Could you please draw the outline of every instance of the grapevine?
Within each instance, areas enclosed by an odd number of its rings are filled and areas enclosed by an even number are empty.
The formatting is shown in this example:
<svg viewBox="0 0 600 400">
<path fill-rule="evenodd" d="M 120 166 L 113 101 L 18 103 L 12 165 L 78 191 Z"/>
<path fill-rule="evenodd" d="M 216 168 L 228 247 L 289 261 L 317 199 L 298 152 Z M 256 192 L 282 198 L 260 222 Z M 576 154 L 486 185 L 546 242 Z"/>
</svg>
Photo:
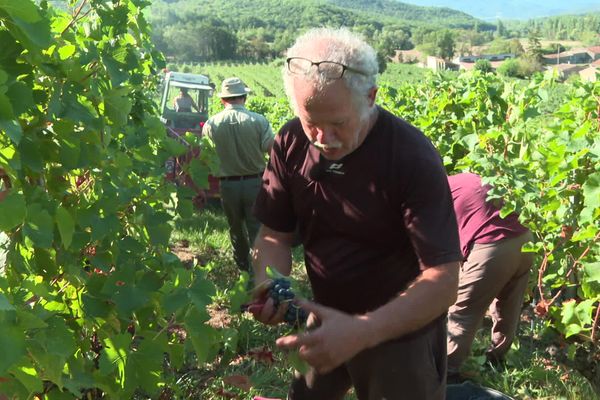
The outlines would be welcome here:
<svg viewBox="0 0 600 400">
<path fill-rule="evenodd" d="M 0 55 L 0 168 L 4 184 L 0 206 L 0 258 L 7 259 L 0 268 L 0 393 L 11 398 L 113 399 L 134 398 L 135 393 L 157 398 L 163 393 L 179 392 L 172 370 L 165 369 L 165 359 L 175 366 L 181 366 L 183 348 L 194 349 L 199 363 L 212 358 L 220 344 L 215 336 L 204 315 L 215 288 L 201 270 L 187 270 L 169 248 L 173 217 L 191 207 L 191 195 L 183 188 L 170 185 L 164 178 L 164 162 L 177 153 L 159 119 L 152 99 L 164 58 L 153 48 L 143 10 L 149 2 L 134 0 L 72 0 L 57 9 L 46 1 L 0 1 L 0 40 L 4 49 Z M 172 334 L 173 326 L 185 326 L 185 340 Z"/>
<path fill-rule="evenodd" d="M 268 292 L 269 297 L 274 300 L 274 305 L 277 309 L 282 303 L 287 303 L 287 309 L 283 320 L 288 324 L 296 328 L 305 324 L 308 316 L 305 310 L 300 307 L 296 304 L 294 302 L 295 295 L 291 287 L 291 284 L 289 280 L 285 278 L 278 278 L 272 281 L 272 285 Z"/>
<path fill-rule="evenodd" d="M 253 302 L 244 304 L 241 307 L 242 311 L 259 312 L 269 298 L 273 300 L 273 306 L 277 309 L 281 306 L 287 306 L 284 316 L 284 322 L 295 329 L 305 326 L 308 316 L 307 312 L 295 303 L 296 296 L 291 286 L 290 279 L 283 277 L 273 279 L 269 279 L 263 288 L 264 291 L 262 296 Z"/>
</svg>

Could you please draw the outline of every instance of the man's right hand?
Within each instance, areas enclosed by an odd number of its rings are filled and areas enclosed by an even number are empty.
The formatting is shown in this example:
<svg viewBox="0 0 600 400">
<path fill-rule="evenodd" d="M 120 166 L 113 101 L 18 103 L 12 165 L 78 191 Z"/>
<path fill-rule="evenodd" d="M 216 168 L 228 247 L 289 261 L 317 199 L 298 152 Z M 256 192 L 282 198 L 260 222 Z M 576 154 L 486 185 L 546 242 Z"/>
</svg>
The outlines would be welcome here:
<svg viewBox="0 0 600 400">
<path fill-rule="evenodd" d="M 268 293 L 273 281 L 267 274 L 267 266 L 277 266 L 275 269 L 282 275 L 287 276 L 290 274 L 292 265 L 291 244 L 293 240 L 294 232 L 281 232 L 271 229 L 264 225 L 261 226 L 254 243 L 254 248 L 252 252 L 252 260 L 254 272 L 254 281 L 256 285 L 252 292 L 252 296 L 255 306 L 251 312 L 257 320 L 266 324 L 273 325 L 278 324 L 284 321 L 284 317 L 288 306 L 288 302 L 281 302 L 280 306 L 275 308 L 275 301 L 269 297 Z"/>
<path fill-rule="evenodd" d="M 267 294 L 273 282 L 271 279 L 266 279 L 254 288 L 252 291 L 253 302 L 248 305 L 247 310 L 252 313 L 255 319 L 265 324 L 272 325 L 276 325 L 284 321 L 284 317 L 288 306 L 287 302 L 281 303 L 277 309 L 275 306 L 275 301 Z"/>
</svg>

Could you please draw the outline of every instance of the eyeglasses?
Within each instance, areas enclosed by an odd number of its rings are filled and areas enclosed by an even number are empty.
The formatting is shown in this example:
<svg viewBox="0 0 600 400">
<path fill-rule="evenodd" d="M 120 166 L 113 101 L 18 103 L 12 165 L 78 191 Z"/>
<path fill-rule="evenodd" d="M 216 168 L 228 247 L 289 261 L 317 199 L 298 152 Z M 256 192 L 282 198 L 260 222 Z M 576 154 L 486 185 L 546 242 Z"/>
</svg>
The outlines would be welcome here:
<svg viewBox="0 0 600 400">
<path fill-rule="evenodd" d="M 291 73 L 297 75 L 307 75 L 313 66 L 316 66 L 319 73 L 327 79 L 341 79 L 346 71 L 353 72 L 365 76 L 370 76 L 365 72 L 334 61 L 324 61 L 314 62 L 308 59 L 300 57 L 291 57 L 286 60 L 287 70 Z"/>
</svg>

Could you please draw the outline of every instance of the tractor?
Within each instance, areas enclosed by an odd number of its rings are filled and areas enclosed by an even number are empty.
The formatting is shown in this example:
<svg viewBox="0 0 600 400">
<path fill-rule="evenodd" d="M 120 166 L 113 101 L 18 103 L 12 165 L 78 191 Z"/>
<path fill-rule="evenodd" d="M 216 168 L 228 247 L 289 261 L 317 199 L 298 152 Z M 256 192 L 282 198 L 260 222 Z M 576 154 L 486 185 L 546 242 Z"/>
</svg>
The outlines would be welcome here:
<svg viewBox="0 0 600 400">
<path fill-rule="evenodd" d="M 185 133 L 190 132 L 198 136 L 202 136 L 202 127 L 208 118 L 208 111 L 209 99 L 212 95 L 214 88 L 208 77 L 200 74 L 183 73 L 168 71 L 164 76 L 160 106 L 161 120 L 165 126 L 168 135 L 188 147 L 188 152 L 181 156 L 170 158 L 166 163 L 166 179 L 178 185 L 183 185 L 191 188 L 195 191 L 194 203 L 197 208 L 202 208 L 209 198 L 219 198 L 218 179 L 209 175 L 209 188 L 205 190 L 195 185 L 191 178 L 185 171 L 184 166 L 194 158 L 199 156 L 200 150 L 197 146 L 193 146 L 185 140 Z"/>
</svg>

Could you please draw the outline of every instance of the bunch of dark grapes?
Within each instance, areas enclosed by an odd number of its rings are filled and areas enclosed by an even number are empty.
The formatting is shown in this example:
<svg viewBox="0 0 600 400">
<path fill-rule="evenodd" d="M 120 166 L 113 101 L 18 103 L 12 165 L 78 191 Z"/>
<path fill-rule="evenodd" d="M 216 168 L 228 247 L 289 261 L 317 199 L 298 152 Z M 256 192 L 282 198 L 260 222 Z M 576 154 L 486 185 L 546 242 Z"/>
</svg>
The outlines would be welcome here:
<svg viewBox="0 0 600 400">
<path fill-rule="evenodd" d="M 288 304 L 287 310 L 284 317 L 284 321 L 288 324 L 296 328 L 305 324 L 308 316 L 307 312 L 305 310 L 293 303 L 295 295 L 291 288 L 290 281 L 285 278 L 276 278 L 273 282 L 269 290 L 268 295 L 273 299 L 276 309 L 282 302 L 287 302 Z"/>
</svg>

